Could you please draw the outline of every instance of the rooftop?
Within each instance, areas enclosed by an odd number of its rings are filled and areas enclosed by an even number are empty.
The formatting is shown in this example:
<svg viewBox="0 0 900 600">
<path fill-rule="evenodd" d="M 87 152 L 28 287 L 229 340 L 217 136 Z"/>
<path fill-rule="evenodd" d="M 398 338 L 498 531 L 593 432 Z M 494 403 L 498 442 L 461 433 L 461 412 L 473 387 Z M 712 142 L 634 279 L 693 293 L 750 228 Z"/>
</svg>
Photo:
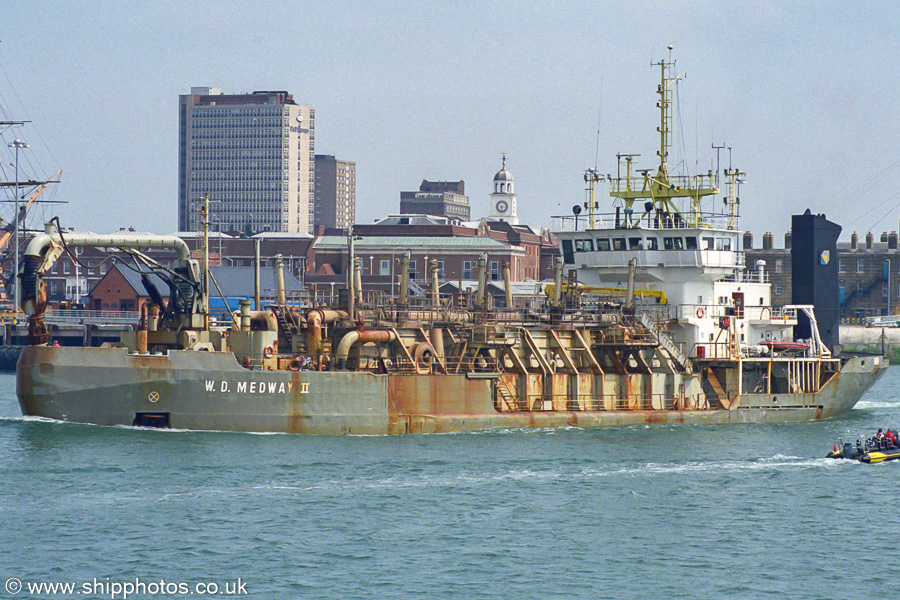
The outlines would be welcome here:
<svg viewBox="0 0 900 600">
<path fill-rule="evenodd" d="M 509 248 L 507 244 L 490 238 L 476 237 L 420 236 L 412 236 L 400 238 L 393 236 L 366 236 L 356 242 L 356 246 L 369 248 L 378 247 L 383 247 L 392 251 L 400 252 L 409 248 L 419 248 L 428 249 L 433 248 L 499 250 Z M 333 248 L 346 248 L 348 244 L 347 236 L 323 236 L 314 243 L 314 247 L 318 249 Z"/>
</svg>

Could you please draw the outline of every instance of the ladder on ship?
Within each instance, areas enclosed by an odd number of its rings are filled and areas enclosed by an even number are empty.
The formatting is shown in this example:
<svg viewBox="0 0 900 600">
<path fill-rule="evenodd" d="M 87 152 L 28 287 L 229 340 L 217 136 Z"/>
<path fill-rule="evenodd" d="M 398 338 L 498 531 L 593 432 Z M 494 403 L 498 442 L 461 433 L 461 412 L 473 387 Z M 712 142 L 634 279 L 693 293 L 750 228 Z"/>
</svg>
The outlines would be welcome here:
<svg viewBox="0 0 900 600">
<path fill-rule="evenodd" d="M 497 409 L 501 412 L 516 412 L 520 410 L 517 399 L 506 383 L 502 378 L 498 378 L 495 382 L 495 387 L 498 403 Z"/>
<path fill-rule="evenodd" d="M 285 306 L 281 305 L 272 306 L 272 311 L 278 323 L 280 331 L 286 339 L 290 348 L 293 349 L 293 336 L 296 329 L 296 323 L 293 322 L 293 317 L 289 320 L 287 316 L 287 310 Z"/>
<path fill-rule="evenodd" d="M 641 322 L 647 330 L 648 330 L 656 337 L 660 344 L 680 367 L 687 373 L 693 372 L 692 361 L 681 351 L 673 340 L 664 332 L 662 332 L 649 312 L 643 312 L 641 315 Z"/>
</svg>

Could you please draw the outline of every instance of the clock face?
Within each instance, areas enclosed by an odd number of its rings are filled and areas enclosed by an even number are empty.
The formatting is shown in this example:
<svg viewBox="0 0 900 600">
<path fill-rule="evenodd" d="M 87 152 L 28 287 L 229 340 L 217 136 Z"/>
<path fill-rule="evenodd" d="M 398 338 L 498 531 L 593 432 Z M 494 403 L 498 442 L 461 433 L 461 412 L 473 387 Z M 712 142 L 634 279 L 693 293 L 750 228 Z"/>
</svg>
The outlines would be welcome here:
<svg viewBox="0 0 900 600">
<path fill-rule="evenodd" d="M 509 208 L 508 202 L 504 200 L 501 200 L 497 202 L 495 206 L 498 213 L 506 213 Z"/>
</svg>

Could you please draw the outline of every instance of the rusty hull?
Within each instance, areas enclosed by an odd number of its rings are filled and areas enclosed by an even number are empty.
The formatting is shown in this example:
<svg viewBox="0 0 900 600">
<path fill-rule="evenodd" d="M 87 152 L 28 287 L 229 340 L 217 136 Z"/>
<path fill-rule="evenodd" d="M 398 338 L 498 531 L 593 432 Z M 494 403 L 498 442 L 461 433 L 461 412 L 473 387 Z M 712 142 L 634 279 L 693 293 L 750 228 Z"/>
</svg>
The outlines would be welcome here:
<svg viewBox="0 0 900 600">
<path fill-rule="evenodd" d="M 615 377 L 600 374 L 591 385 L 582 378 L 567 382 L 564 376 L 555 376 L 546 384 L 554 397 L 536 402 L 518 400 L 511 410 L 498 411 L 496 387 L 500 378 L 494 374 L 382 375 L 364 372 L 254 371 L 241 367 L 230 352 L 171 351 L 157 356 L 130 354 L 123 348 L 67 348 L 32 346 L 23 351 L 18 367 L 17 390 L 23 414 L 100 425 L 132 425 L 140 412 L 167 413 L 170 427 L 183 429 L 327 434 L 388 434 L 449 432 L 480 429 L 532 427 L 600 427 L 645 424 L 784 422 L 826 418 L 848 410 L 883 375 L 886 363 L 871 358 L 854 358 L 816 394 L 744 395 L 733 409 L 653 410 L 651 398 L 637 399 L 643 380 L 624 377 L 622 403 L 611 399 Z M 522 378 L 524 389 L 539 394 L 545 384 L 530 375 Z M 555 395 L 568 387 L 574 390 L 576 401 L 562 402 Z M 596 396 L 584 398 L 591 388 Z"/>
</svg>

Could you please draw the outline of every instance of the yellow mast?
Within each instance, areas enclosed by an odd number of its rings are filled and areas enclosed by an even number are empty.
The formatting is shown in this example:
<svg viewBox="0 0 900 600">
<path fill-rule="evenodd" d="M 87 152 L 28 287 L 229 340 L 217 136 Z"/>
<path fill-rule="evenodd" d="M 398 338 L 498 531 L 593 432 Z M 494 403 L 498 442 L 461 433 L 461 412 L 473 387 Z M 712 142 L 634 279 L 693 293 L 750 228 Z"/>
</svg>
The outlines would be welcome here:
<svg viewBox="0 0 900 600">
<path fill-rule="evenodd" d="M 595 200 L 594 191 L 595 193 L 595 183 L 606 179 L 595 169 L 589 169 L 584 172 L 584 179 L 587 184 L 588 200 L 585 204 L 585 207 L 588 211 L 590 229 L 595 229 L 595 215 L 599 204 Z"/>
<path fill-rule="evenodd" d="M 208 332 L 209 328 L 209 247 L 208 241 L 209 227 L 209 196 L 207 193 L 203 199 L 203 204 L 201 207 L 201 219 L 203 246 L 203 261 L 202 265 L 203 271 L 203 292 L 204 304 L 203 308 L 204 314 L 204 330 Z"/>
<path fill-rule="evenodd" d="M 625 205 L 626 227 L 633 227 L 645 216 L 655 209 L 660 219 L 660 227 L 688 226 L 695 227 L 705 226 L 700 213 L 700 202 L 704 197 L 718 193 L 718 174 L 709 173 L 705 175 L 672 177 L 668 174 L 667 165 L 670 146 L 671 124 L 670 108 L 672 103 L 673 84 L 683 78 L 685 74 L 674 76 L 675 61 L 670 57 L 673 47 L 669 46 L 669 59 L 650 64 L 660 67 L 661 80 L 656 93 L 660 96 L 657 105 L 660 110 L 660 144 L 658 152 L 659 162 L 655 175 L 651 175 L 649 170 L 640 170 L 642 177 L 640 184 L 632 175 L 632 155 L 621 155 L 626 158 L 627 175 L 611 179 L 611 197 L 623 199 Z M 676 198 L 690 198 L 691 212 L 686 220 L 672 200 Z M 643 215 L 632 221 L 633 203 L 639 199 L 646 199 Z"/>
<path fill-rule="evenodd" d="M 737 195 L 738 184 L 742 182 L 739 178 L 747 174 L 739 170 L 729 168 L 724 171 L 727 181 L 728 193 L 725 200 L 728 210 L 728 222 L 727 227 L 730 231 L 736 229 L 737 223 L 737 210 L 739 203 L 739 199 Z"/>
</svg>

